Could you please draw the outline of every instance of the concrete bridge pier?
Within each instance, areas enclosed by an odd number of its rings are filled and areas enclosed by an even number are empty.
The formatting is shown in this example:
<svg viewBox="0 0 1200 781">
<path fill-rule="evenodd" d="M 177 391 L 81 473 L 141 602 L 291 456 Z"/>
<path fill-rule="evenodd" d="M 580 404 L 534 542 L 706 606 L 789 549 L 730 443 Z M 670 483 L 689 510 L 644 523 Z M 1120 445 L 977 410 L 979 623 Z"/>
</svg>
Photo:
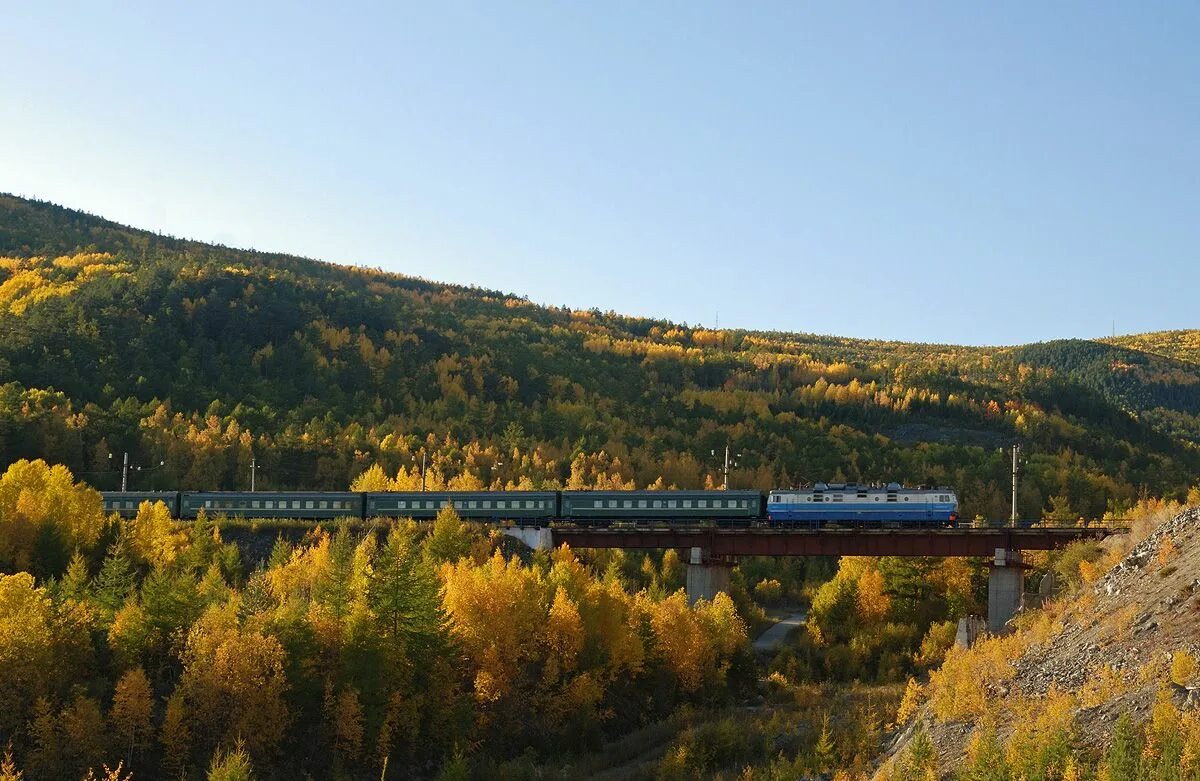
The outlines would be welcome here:
<svg viewBox="0 0 1200 781">
<path fill-rule="evenodd" d="M 686 576 L 686 592 L 689 604 L 693 605 L 700 599 L 711 601 L 720 593 L 729 593 L 731 572 L 734 563 L 731 559 L 709 557 L 701 547 L 691 547 Z"/>
<path fill-rule="evenodd" d="M 988 611 L 987 622 L 989 631 L 994 633 L 1002 631 L 1023 605 L 1024 589 L 1024 569 L 1019 551 L 1014 551 L 997 548 L 989 575 L 988 590 Z"/>
<path fill-rule="evenodd" d="M 552 531 L 550 527 L 531 527 L 509 526 L 502 529 L 504 534 L 519 540 L 532 550 L 552 550 L 554 546 Z"/>
</svg>

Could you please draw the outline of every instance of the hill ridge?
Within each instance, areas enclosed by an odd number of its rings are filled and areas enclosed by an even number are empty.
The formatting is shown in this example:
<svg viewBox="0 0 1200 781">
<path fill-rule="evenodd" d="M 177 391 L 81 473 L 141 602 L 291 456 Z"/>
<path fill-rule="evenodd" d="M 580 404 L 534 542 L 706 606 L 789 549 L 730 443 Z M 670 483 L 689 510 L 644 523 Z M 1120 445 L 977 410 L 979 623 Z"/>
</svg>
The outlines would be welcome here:
<svg viewBox="0 0 1200 781">
<path fill-rule="evenodd" d="M 476 285 L 446 282 L 419 274 L 388 270 L 366 264 L 334 262 L 310 256 L 264 249 L 231 246 L 218 242 L 163 233 L 121 223 L 93 213 L 44 200 L 27 198 L 11 193 L 0 192 L 0 208 L 11 209 L 14 205 L 46 210 L 69 216 L 76 221 L 89 221 L 104 229 L 133 234 L 141 238 L 161 240 L 183 246 L 190 245 L 258 256 L 264 259 L 281 259 L 304 262 L 328 268 L 382 275 L 444 288 L 475 292 L 510 299 L 530 300 L 525 295 Z M 729 332 L 754 336 L 777 337 L 846 343 L 916 346 L 965 350 L 998 351 L 1014 349 L 1035 344 L 1066 341 L 1110 344 L 1141 352 L 1148 351 L 1128 346 L 1123 341 L 1155 336 L 1200 334 L 1200 330 L 1162 331 L 1094 339 L 1083 337 L 1056 337 L 1025 344 L 966 345 L 949 342 L 920 342 L 864 337 L 843 337 L 835 334 L 733 327 L 709 328 L 678 323 L 661 318 L 630 315 L 608 310 L 602 314 L 630 320 L 645 320 L 672 327 L 687 327 L 695 330 Z M 0 245 L 12 252 L 14 238 L 5 234 L 0 224 Z M 530 302 L 532 306 L 554 310 L 560 307 Z M 1174 358 L 1170 353 L 1156 353 L 1165 358 Z M 580 311 L 600 312 L 596 307 Z"/>
</svg>

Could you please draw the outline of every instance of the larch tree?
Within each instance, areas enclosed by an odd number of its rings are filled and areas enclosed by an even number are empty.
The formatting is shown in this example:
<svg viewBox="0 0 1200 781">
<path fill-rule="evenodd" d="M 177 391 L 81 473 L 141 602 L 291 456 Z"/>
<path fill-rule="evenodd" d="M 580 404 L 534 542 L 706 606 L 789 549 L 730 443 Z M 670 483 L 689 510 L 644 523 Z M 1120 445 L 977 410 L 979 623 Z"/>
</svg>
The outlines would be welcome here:
<svg viewBox="0 0 1200 781">
<path fill-rule="evenodd" d="M 13 575 L 0 575 L 0 671 L 0 733 L 11 735 L 17 730 L 37 699 L 48 694 L 61 671 L 56 666 L 56 622 L 52 604 L 44 589 L 35 587 L 33 577 L 26 572 Z"/>
<path fill-rule="evenodd" d="M 283 739 L 290 717 L 284 696 L 289 686 L 284 671 L 285 653 L 278 640 L 257 630 L 239 627 L 235 607 L 211 607 L 189 631 L 183 656 L 184 667 L 178 690 L 182 692 L 196 728 L 195 736 L 209 746 L 229 745 L 240 738 L 252 755 L 265 756 L 274 751 Z"/>
<path fill-rule="evenodd" d="M 350 490 L 356 492 L 384 492 L 396 490 L 393 482 L 379 464 L 375 463 L 362 472 L 351 482 Z"/>
<path fill-rule="evenodd" d="M 77 548 L 87 550 L 95 545 L 106 523 L 101 496 L 98 492 L 82 483 L 75 483 L 72 473 L 64 466 L 51 466 L 39 459 L 33 461 L 21 460 L 14 462 L 0 478 L 0 564 L 19 570 L 28 570 L 34 565 L 35 551 L 40 536 L 49 535 L 68 553 Z"/>
<path fill-rule="evenodd" d="M 168 566 L 175 558 L 185 539 L 183 532 L 176 532 L 170 509 L 162 502 L 143 501 L 139 506 L 136 516 L 121 525 L 133 555 L 151 566 Z"/>
<path fill-rule="evenodd" d="M 1142 778 L 1140 765 L 1144 743 L 1140 732 L 1133 723 L 1130 715 L 1126 712 L 1120 715 L 1114 729 L 1111 742 L 1104 758 L 1103 769 L 1109 781 L 1138 781 Z"/>
<path fill-rule="evenodd" d="M 347 766 L 351 766 L 357 761 L 361 754 L 364 731 L 363 722 L 363 711 L 357 691 L 352 688 L 346 688 L 333 699 L 333 710 L 331 717 L 333 728 L 335 749 L 341 761 Z"/>
<path fill-rule="evenodd" d="M 367 576 L 366 592 L 369 606 L 380 634 L 391 653 L 393 661 L 411 664 L 424 653 L 435 647 L 441 634 L 442 620 L 438 596 L 437 577 L 423 560 L 410 530 L 397 523 L 390 529 L 385 545 L 376 553 Z"/>
<path fill-rule="evenodd" d="M 27 764 L 34 777 L 51 778 L 58 778 L 64 771 L 65 758 L 57 718 L 49 698 L 41 697 L 34 704 L 31 720 L 28 727 L 30 746 Z"/>
<path fill-rule="evenodd" d="M 204 781 L 253 781 L 254 775 L 251 757 L 239 740 L 232 751 L 223 751 L 219 749 L 212 756 L 206 776 Z"/>
<path fill-rule="evenodd" d="M 481 714 L 485 720 L 490 717 L 491 709 L 519 693 L 527 693 L 526 665 L 540 656 L 537 640 L 541 633 L 548 607 L 546 590 L 538 572 L 522 566 L 517 559 L 507 560 L 497 550 L 491 559 L 479 566 L 465 559 L 443 567 L 444 594 L 443 601 L 452 631 L 469 658 L 474 675 L 474 691 L 476 699 L 484 708 Z"/>
<path fill-rule="evenodd" d="M 436 565 L 449 562 L 454 562 L 470 553 L 478 535 L 471 526 L 464 524 L 460 517 L 453 507 L 448 504 L 437 513 L 430 535 L 423 545 L 426 558 Z"/>
<path fill-rule="evenodd" d="M 126 751 L 125 762 L 126 767 L 132 767 L 134 754 L 145 747 L 152 733 L 151 719 L 153 703 L 150 683 L 141 667 L 134 667 L 125 672 L 116 684 L 110 716 L 110 720 L 117 736 L 121 741 Z"/>
<path fill-rule="evenodd" d="M 23 772 L 17 769 L 13 756 L 11 745 L 5 748 L 3 757 L 0 761 L 0 781 L 22 781 L 24 777 Z"/>
<path fill-rule="evenodd" d="M 107 726 L 99 703 L 93 698 L 78 695 L 61 713 L 59 718 L 68 766 L 72 768 L 77 775 L 83 775 L 89 768 L 97 767 L 104 761 L 107 742 Z"/>
<path fill-rule="evenodd" d="M 190 726 L 188 709 L 182 692 L 177 689 L 168 699 L 160 732 L 160 741 L 162 745 L 162 769 L 167 773 L 174 776 L 182 775 L 188 766 L 192 747 L 192 735 Z"/>
<path fill-rule="evenodd" d="M 57 594 L 59 598 L 73 600 L 79 602 L 86 602 L 91 596 L 91 580 L 87 560 L 80 551 L 76 550 L 69 563 L 67 569 L 58 585 Z"/>
</svg>

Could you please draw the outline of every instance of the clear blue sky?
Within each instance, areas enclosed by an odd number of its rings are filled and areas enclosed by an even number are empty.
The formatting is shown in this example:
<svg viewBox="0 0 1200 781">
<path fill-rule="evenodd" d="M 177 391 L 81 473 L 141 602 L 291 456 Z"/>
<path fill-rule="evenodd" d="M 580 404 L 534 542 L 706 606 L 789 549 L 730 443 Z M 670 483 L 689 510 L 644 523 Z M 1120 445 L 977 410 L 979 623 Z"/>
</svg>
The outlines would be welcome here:
<svg viewBox="0 0 1200 781">
<path fill-rule="evenodd" d="M 681 2 L 340 4 L 246 3 L 31 3 L 1 0 L 0 190 L 42 198 L 175 235 L 298 254 L 517 292 L 539 302 L 606 309 L 728 326 L 930 341 L 1003 344 L 1058 337 L 1137 331 L 1200 326 L 1200 3 L 689 3 Z"/>
</svg>

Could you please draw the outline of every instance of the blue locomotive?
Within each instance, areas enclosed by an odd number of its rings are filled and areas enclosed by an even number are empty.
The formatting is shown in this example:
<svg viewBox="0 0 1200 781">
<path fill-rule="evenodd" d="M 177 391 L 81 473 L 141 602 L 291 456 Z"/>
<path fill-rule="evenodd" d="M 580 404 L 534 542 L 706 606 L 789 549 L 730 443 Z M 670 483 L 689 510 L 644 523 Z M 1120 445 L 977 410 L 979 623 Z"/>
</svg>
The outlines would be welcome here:
<svg viewBox="0 0 1200 781">
<path fill-rule="evenodd" d="M 958 521 L 958 501 L 954 491 L 946 487 L 930 488 L 906 488 L 897 483 L 876 487 L 855 484 L 817 483 L 810 490 L 777 490 L 770 492 L 766 506 L 767 517 L 772 526 L 820 526 L 838 522 L 853 525 L 939 525 L 952 526 Z"/>
</svg>

